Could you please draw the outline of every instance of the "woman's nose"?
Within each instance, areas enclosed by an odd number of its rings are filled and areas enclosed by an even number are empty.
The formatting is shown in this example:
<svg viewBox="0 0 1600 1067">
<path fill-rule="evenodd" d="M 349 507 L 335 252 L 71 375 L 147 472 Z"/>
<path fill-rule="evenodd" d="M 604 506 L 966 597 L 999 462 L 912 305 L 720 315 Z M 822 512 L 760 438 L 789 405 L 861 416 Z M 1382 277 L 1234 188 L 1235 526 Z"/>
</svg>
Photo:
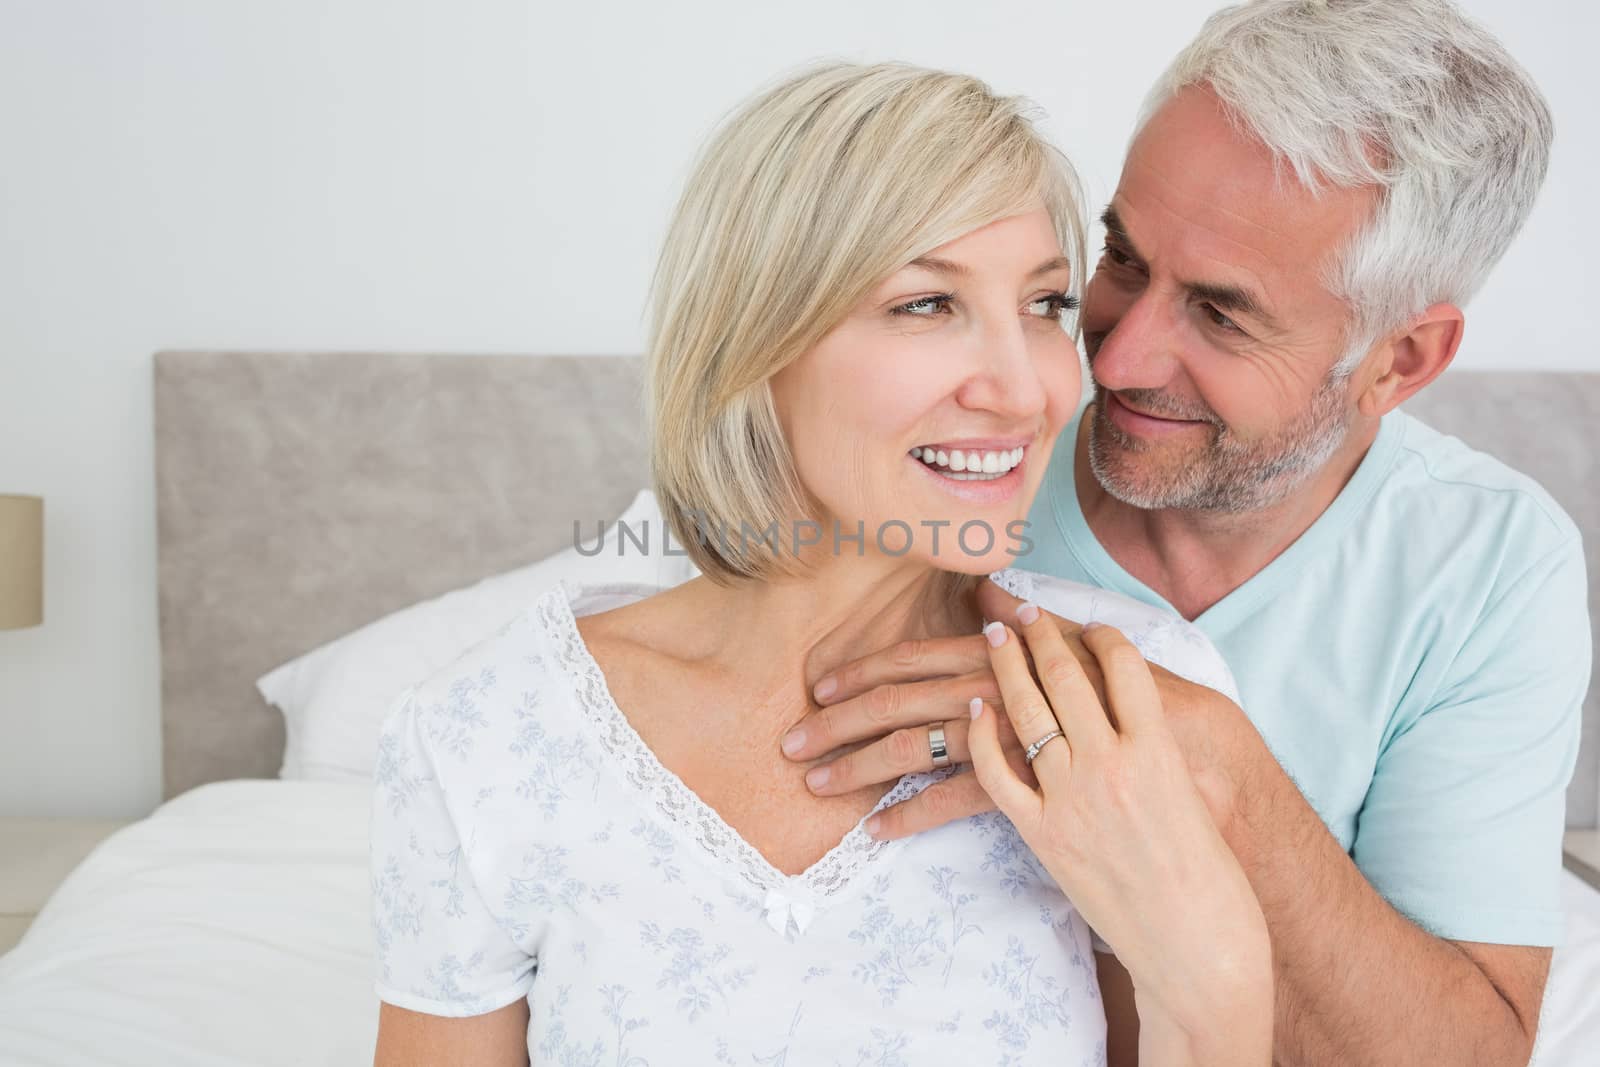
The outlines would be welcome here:
<svg viewBox="0 0 1600 1067">
<path fill-rule="evenodd" d="M 1009 419 L 1022 420 L 1036 417 L 1046 408 L 1047 398 L 1045 386 L 1038 372 L 1025 330 L 1020 322 L 983 331 L 976 340 L 981 349 L 979 354 L 980 370 L 969 378 L 957 396 L 963 407 L 992 411 Z"/>
</svg>

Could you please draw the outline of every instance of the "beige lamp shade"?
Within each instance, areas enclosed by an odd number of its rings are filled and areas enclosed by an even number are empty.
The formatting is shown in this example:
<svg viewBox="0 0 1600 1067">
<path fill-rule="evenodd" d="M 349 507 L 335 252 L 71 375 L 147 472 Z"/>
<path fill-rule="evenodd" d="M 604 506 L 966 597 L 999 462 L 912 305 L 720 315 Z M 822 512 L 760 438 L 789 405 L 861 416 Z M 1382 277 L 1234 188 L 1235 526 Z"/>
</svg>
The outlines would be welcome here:
<svg viewBox="0 0 1600 1067">
<path fill-rule="evenodd" d="M 0 630 L 39 626 L 43 620 L 43 501 L 41 497 L 0 494 Z"/>
</svg>

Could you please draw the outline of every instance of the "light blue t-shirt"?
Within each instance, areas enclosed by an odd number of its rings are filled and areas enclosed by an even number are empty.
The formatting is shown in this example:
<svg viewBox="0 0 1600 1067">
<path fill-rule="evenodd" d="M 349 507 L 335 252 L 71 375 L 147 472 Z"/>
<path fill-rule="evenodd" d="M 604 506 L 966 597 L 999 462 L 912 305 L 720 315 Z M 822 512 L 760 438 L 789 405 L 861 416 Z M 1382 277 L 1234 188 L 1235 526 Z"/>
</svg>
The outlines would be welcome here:
<svg viewBox="0 0 1600 1067">
<path fill-rule="evenodd" d="M 1535 481 L 1396 410 L 1383 418 L 1375 441 L 1349 483 L 1315 524 L 1268 566 L 1193 621 L 1221 651 L 1236 676 L 1244 709 L 1284 768 L 1372 885 L 1397 909 L 1437 936 L 1455 940 L 1547 946 L 1559 943 L 1562 923 L 1559 889 L 1565 789 L 1575 765 L 1592 652 L 1584 560 L 1576 525 Z M 1033 547 L 1017 566 L 1121 592 L 1170 611 L 1172 605 L 1113 561 L 1086 524 L 1075 488 L 1074 454 L 1081 411 L 1060 437 L 1028 524 Z"/>
</svg>

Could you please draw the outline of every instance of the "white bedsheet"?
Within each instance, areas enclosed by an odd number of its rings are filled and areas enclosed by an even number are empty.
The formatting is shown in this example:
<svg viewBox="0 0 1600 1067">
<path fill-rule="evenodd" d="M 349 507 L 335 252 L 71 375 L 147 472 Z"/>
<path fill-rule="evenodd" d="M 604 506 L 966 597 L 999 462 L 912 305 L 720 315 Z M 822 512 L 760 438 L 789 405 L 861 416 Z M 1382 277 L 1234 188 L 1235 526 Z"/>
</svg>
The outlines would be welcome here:
<svg viewBox="0 0 1600 1067">
<path fill-rule="evenodd" d="M 363 1065 L 372 1063 L 379 1006 L 372 989 L 367 846 L 370 786 L 305 781 L 237 780 L 196 787 L 107 839 L 63 882 L 16 947 L 0 958 L 0 1063 L 6 1067 L 299 1065 Z"/>
<path fill-rule="evenodd" d="M 1532 1063 L 1538 1067 L 1594 1067 L 1600 1063 L 1600 893 L 1569 871 L 1564 871 L 1562 884 L 1566 921 L 1563 944 L 1555 951 L 1542 1011 L 1540 1031 Z"/>
<path fill-rule="evenodd" d="M 379 1010 L 372 987 L 367 850 L 370 791 L 365 785 L 303 781 L 239 780 L 197 787 L 109 838 L 63 883 L 16 948 L 0 958 L 0 1065 L 7 1067 L 180 1067 L 370 1065 Z M 1537 1067 L 1592 1067 L 1600 1062 L 1600 894 L 1567 871 L 1563 883 L 1568 916 L 1567 943 L 1556 952 L 1541 1029 Z"/>
</svg>

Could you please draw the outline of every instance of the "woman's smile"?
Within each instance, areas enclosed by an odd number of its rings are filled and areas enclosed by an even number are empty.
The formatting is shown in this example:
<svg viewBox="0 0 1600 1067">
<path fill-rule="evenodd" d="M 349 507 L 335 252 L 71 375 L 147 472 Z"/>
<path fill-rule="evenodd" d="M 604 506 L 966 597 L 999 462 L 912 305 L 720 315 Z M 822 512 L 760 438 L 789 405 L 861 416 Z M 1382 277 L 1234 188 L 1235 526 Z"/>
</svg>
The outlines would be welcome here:
<svg viewBox="0 0 1600 1067">
<path fill-rule="evenodd" d="M 953 442 L 913 447 L 906 458 L 925 472 L 941 489 L 969 503 L 993 504 L 1008 501 L 1024 486 L 1029 447 L 1026 443 L 996 442 Z"/>
</svg>

